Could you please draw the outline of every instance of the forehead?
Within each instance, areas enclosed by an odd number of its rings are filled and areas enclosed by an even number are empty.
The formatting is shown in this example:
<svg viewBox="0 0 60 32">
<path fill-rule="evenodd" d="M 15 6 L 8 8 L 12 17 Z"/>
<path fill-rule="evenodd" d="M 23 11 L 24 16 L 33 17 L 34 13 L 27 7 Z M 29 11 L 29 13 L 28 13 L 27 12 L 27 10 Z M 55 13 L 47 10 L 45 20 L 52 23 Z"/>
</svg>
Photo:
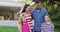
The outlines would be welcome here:
<svg viewBox="0 0 60 32">
<path fill-rule="evenodd" d="M 29 8 L 31 8 L 31 6 L 26 7 Z"/>
<path fill-rule="evenodd" d="M 46 16 L 44 17 L 48 17 L 50 16 Z"/>
<path fill-rule="evenodd" d="M 39 3 L 34 3 L 37 4 L 41 4 Z"/>
<path fill-rule="evenodd" d="M 35 5 L 40 5 L 40 3 L 35 3 Z"/>
<path fill-rule="evenodd" d="M 26 7 L 28 8 L 32 7 L 30 6 Z"/>
</svg>

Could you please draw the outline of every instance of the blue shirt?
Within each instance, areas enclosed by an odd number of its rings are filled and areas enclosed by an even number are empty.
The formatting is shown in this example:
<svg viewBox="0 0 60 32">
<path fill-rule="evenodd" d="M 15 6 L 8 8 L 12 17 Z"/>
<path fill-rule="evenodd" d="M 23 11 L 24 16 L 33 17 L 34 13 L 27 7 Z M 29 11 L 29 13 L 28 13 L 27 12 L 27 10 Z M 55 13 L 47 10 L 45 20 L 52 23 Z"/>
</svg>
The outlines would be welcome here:
<svg viewBox="0 0 60 32">
<path fill-rule="evenodd" d="M 32 17 L 34 20 L 34 30 L 36 31 L 40 31 L 41 30 L 41 26 L 43 22 L 45 22 L 44 16 L 46 15 L 44 14 L 48 14 L 47 10 L 44 8 L 40 7 L 40 11 L 39 12 L 35 9 L 32 10 Z"/>
</svg>

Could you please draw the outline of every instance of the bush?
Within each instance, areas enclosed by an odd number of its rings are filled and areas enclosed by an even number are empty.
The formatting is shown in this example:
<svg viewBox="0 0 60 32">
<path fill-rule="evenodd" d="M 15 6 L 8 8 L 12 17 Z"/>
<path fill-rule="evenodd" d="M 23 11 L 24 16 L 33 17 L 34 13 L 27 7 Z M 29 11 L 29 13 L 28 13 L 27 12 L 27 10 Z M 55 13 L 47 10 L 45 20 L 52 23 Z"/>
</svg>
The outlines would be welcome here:
<svg viewBox="0 0 60 32">
<path fill-rule="evenodd" d="M 60 25 L 60 21 L 55 21 L 53 22 L 54 26 L 55 26 L 59 27 Z"/>
</svg>

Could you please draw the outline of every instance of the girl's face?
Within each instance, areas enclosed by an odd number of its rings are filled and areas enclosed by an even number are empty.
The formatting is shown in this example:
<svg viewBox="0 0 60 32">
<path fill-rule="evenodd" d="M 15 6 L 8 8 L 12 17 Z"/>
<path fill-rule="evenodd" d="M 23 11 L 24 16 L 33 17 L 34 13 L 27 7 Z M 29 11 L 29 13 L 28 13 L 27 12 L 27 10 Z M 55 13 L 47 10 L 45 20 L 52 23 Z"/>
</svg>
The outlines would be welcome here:
<svg viewBox="0 0 60 32">
<path fill-rule="evenodd" d="M 29 5 L 26 9 L 26 12 L 30 11 L 30 7 L 31 8 Z"/>
</svg>

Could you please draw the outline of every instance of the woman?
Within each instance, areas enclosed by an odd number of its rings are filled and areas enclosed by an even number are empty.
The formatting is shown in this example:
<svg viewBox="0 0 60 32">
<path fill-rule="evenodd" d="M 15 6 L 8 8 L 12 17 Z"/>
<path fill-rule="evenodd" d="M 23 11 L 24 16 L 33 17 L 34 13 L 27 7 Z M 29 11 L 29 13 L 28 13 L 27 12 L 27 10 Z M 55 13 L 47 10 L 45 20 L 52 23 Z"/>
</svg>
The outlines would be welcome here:
<svg viewBox="0 0 60 32">
<path fill-rule="evenodd" d="M 21 20 L 22 32 L 31 32 L 31 29 L 33 29 L 32 22 L 30 21 L 32 21 L 30 9 L 30 5 L 26 4 L 25 4 L 24 8 L 20 16 L 21 18 Z"/>
</svg>

